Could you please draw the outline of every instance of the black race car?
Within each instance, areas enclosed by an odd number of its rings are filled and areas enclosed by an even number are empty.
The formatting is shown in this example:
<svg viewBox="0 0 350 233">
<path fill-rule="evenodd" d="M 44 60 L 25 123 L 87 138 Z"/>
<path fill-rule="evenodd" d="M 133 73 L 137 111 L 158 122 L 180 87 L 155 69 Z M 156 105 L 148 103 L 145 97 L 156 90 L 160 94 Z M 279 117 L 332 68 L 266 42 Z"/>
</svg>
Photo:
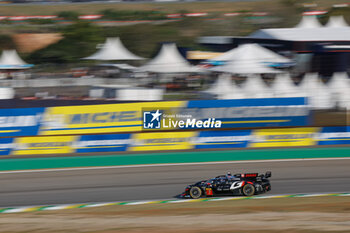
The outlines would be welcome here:
<svg viewBox="0 0 350 233">
<path fill-rule="evenodd" d="M 268 178 L 271 177 L 271 172 L 267 171 L 265 174 L 251 173 L 238 174 L 232 175 L 229 173 L 226 175 L 221 175 L 211 179 L 207 180 L 200 181 L 194 184 L 187 186 L 184 193 L 180 197 L 189 197 L 195 199 L 202 197 L 202 196 L 209 197 L 221 195 L 239 195 L 250 196 L 258 194 L 264 193 L 271 190 L 271 186 L 270 182 Z"/>
</svg>

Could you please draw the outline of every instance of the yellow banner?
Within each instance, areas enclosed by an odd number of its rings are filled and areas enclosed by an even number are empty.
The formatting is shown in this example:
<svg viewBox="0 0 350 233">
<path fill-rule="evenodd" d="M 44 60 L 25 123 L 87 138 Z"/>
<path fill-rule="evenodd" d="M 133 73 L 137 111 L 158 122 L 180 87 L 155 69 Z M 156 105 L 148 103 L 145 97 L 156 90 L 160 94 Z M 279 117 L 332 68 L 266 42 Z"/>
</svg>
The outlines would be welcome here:
<svg viewBox="0 0 350 233">
<path fill-rule="evenodd" d="M 314 134 L 320 130 L 317 128 L 289 128 L 285 129 L 261 129 L 253 131 L 253 142 L 250 143 L 249 147 L 283 147 L 304 146 L 312 146 L 317 144 L 314 138 Z"/>
<path fill-rule="evenodd" d="M 177 111 L 177 109 L 186 105 L 186 101 L 170 101 L 168 102 L 147 102 L 139 103 L 117 104 L 94 105 L 54 107 L 47 108 L 43 118 L 43 125 L 39 131 L 39 135 L 57 135 L 102 133 L 139 131 L 143 130 L 142 112 L 145 111 L 161 109 L 161 111 L 173 113 L 172 111 Z"/>
<path fill-rule="evenodd" d="M 159 133 L 144 133 L 134 134 L 132 140 L 133 138 L 133 145 L 129 147 L 129 151 L 150 151 L 161 150 L 177 150 L 194 149 L 194 145 L 191 142 L 193 137 L 197 135 L 197 132 L 161 132 Z"/>
<path fill-rule="evenodd" d="M 75 141 L 77 136 L 58 136 L 42 137 L 30 137 L 16 138 L 15 142 L 16 148 L 13 152 L 14 155 L 19 155 L 40 154 L 57 154 L 74 153 L 75 151 L 71 144 Z"/>
</svg>

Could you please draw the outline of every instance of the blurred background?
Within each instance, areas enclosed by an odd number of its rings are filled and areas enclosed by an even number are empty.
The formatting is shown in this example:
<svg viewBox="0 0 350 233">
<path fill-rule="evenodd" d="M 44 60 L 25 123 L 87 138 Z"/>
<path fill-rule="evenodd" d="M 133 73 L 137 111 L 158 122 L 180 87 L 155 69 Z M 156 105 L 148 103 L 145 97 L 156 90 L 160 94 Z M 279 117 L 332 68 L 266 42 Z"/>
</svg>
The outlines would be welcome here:
<svg viewBox="0 0 350 233">
<path fill-rule="evenodd" d="M 322 0 L 313 2 L 300 0 L 221 1 L 217 2 L 195 1 L 56 1 L 13 0 L 0 2 L 0 48 L 2 52 L 0 60 L 0 98 L 7 101 L 0 101 L 2 107 L 25 106 L 60 105 L 60 102 L 79 101 L 98 103 L 128 101 L 265 98 L 276 97 L 308 97 L 312 110 L 342 110 L 350 106 L 350 82 L 348 76 L 350 61 L 350 27 L 348 27 L 350 7 L 342 0 Z M 48 100 L 38 104 L 36 100 Z"/>
</svg>

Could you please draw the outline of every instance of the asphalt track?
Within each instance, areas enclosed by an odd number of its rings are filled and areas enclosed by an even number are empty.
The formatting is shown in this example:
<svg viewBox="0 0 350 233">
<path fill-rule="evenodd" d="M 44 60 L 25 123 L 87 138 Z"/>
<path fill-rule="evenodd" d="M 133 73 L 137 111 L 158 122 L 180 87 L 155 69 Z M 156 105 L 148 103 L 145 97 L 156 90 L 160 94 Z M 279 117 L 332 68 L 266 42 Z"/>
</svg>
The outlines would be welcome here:
<svg viewBox="0 0 350 233">
<path fill-rule="evenodd" d="M 272 190 L 269 194 L 319 193 L 330 192 L 350 192 L 350 159 L 319 160 L 260 162 L 247 162 L 219 164 L 212 164 L 142 167 L 76 170 L 70 170 L 17 173 L 0 173 L 0 207 L 77 203 L 94 202 L 143 200 L 164 199 L 170 199 L 182 192 L 187 184 L 231 171 L 232 173 L 251 172 L 264 172 L 268 170 L 272 171 Z"/>
</svg>

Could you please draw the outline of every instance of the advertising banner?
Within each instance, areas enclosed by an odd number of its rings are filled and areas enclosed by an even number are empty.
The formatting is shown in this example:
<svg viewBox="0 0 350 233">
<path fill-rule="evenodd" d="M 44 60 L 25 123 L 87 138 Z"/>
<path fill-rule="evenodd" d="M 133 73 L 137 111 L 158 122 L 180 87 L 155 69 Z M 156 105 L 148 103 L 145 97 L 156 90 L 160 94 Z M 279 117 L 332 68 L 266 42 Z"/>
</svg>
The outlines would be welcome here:
<svg viewBox="0 0 350 233">
<path fill-rule="evenodd" d="M 158 151 L 167 150 L 178 150 L 195 149 L 192 143 L 193 137 L 197 135 L 197 132 L 158 132 L 156 133 L 139 133 L 133 134 L 132 140 L 132 145 L 129 146 L 129 151 L 153 151 L 160 150 Z"/>
<path fill-rule="evenodd" d="M 73 145 L 77 153 L 100 152 L 126 151 L 129 144 L 131 144 L 131 139 L 130 141 L 131 134 L 111 134 L 109 135 L 83 135 L 79 137 L 79 138 Z"/>
<path fill-rule="evenodd" d="M 142 113 L 144 109 L 152 109 L 156 108 L 161 110 L 166 109 L 173 108 L 177 109 L 186 105 L 186 102 L 182 101 L 173 101 L 169 102 L 148 102 L 138 103 L 116 104 L 89 105 L 79 106 L 50 107 L 46 109 L 39 134 L 42 135 L 56 135 L 79 134 L 86 134 L 119 132 L 124 132 L 141 131 L 143 128 Z"/>
<path fill-rule="evenodd" d="M 318 142 L 318 145 L 329 145 L 346 144 L 350 144 L 350 127 L 348 126 L 344 126 L 340 127 L 323 127 L 317 135 L 316 138 Z"/>
<path fill-rule="evenodd" d="M 317 141 L 315 140 L 315 136 L 319 129 L 320 128 L 288 128 L 284 129 L 259 129 L 253 131 L 252 140 L 248 146 L 253 148 L 258 147 L 283 147 L 306 146 L 310 146 L 317 145 Z"/>
<path fill-rule="evenodd" d="M 29 137 L 7 138 L 0 138 L 0 155 L 23 155 L 46 154 L 89 153 L 108 152 L 135 151 L 161 151 L 174 150 L 207 149 L 242 148 L 290 147 L 326 145 L 350 145 L 350 127 L 328 127 L 322 128 L 314 127 L 304 128 L 292 128 L 270 129 L 246 130 L 196 131 L 149 132 L 129 134 L 98 134 L 74 136 L 45 136 Z"/>
<path fill-rule="evenodd" d="M 273 98 L 251 99 L 218 100 L 208 100 L 188 101 L 187 107 L 181 110 L 180 114 L 185 115 L 189 115 L 197 119 L 206 119 L 211 118 L 222 122 L 221 128 L 259 127 L 303 126 L 307 126 L 309 123 L 309 109 L 307 105 L 307 98 L 301 97 L 294 98 Z"/>
<path fill-rule="evenodd" d="M 15 146 L 16 145 L 12 142 L 14 142 L 14 138 L 0 138 L 0 155 L 10 155 L 12 151 L 12 150 Z"/>
<path fill-rule="evenodd" d="M 200 129 L 217 129 L 224 128 L 257 127 L 294 126 L 306 126 L 309 122 L 309 110 L 307 105 L 306 98 L 269 98 L 265 99 L 218 100 L 179 101 L 157 102 L 129 103 L 125 104 L 109 104 L 77 106 L 49 107 L 46 109 L 40 125 L 39 135 L 57 135 L 84 134 L 134 132 L 138 132 L 147 130 Z"/>
<path fill-rule="evenodd" d="M 269 99 L 214 100 L 149 102 L 117 104 L 107 104 L 51 107 L 43 108 L 32 108 L 0 109 L 0 137 L 11 137 L 45 135 L 76 135 L 110 133 L 137 132 L 145 131 L 194 129 L 200 130 L 205 129 L 237 128 L 242 127 L 264 127 L 287 126 L 304 126 L 308 124 L 309 112 L 305 98 L 271 98 Z"/>
<path fill-rule="evenodd" d="M 237 131 L 203 131 L 199 133 L 198 137 L 196 137 L 193 141 L 194 146 L 195 144 L 195 149 L 199 149 L 230 148 L 243 148 L 247 147 L 248 143 L 251 139 L 251 130 L 241 130 Z"/>
<path fill-rule="evenodd" d="M 62 136 L 42 137 L 21 137 L 15 139 L 15 146 L 12 152 L 13 155 L 18 155 L 41 154 L 61 154 L 74 153 L 75 151 L 72 145 L 75 140 L 76 142 L 77 136 Z"/>
<path fill-rule="evenodd" d="M 39 127 L 45 108 L 21 108 L 17 109 L 0 109 L 0 137 L 11 137 L 20 136 L 37 135 Z"/>
</svg>

